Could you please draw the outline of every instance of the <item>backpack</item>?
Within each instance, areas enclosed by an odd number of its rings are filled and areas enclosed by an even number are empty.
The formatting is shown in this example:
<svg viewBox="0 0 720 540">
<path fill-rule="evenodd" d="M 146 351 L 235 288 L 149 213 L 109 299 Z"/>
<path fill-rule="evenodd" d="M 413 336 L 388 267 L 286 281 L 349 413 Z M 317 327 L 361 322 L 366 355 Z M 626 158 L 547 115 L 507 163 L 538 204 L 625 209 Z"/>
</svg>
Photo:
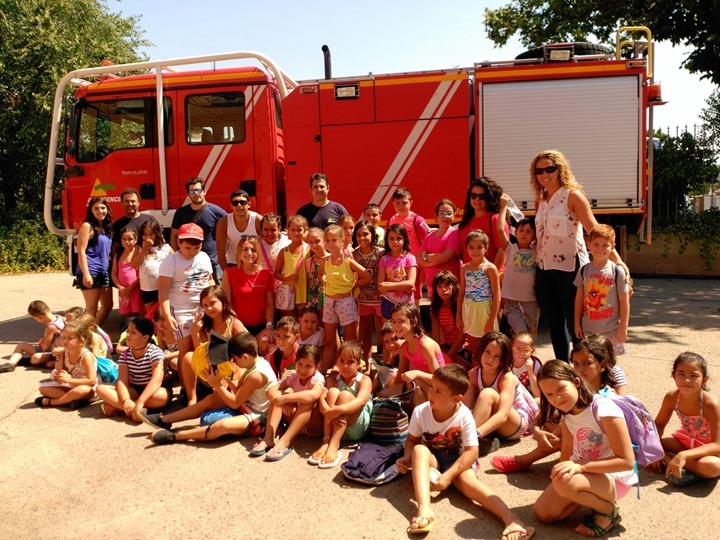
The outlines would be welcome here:
<svg viewBox="0 0 720 540">
<path fill-rule="evenodd" d="M 629 433 L 635 456 L 634 470 L 638 475 L 638 466 L 645 466 L 663 459 L 665 452 L 662 446 L 653 417 L 641 401 L 636 397 L 625 395 L 616 395 L 608 390 L 599 394 L 610 399 L 622 410 Z M 592 413 L 598 425 L 603 429 L 602 423 L 597 415 L 598 401 L 594 399 L 591 407 Z M 639 482 L 637 495 L 640 499 Z"/>
<path fill-rule="evenodd" d="M 103 357 L 97 356 L 96 370 L 99 378 L 102 383 L 113 383 L 117 382 L 118 376 L 118 366 L 113 360 Z"/>
<path fill-rule="evenodd" d="M 395 396 L 387 398 L 378 398 L 374 400 L 369 423 L 370 438 L 373 442 L 383 445 L 403 445 L 409 433 L 409 418 L 406 410 L 412 402 L 415 390 L 414 385 L 411 389 Z"/>
<path fill-rule="evenodd" d="M 399 472 L 395 463 L 404 453 L 403 445 L 384 446 L 371 443 L 362 443 L 341 466 L 342 474 L 349 480 L 372 486 L 382 485 L 398 477 Z"/>
</svg>

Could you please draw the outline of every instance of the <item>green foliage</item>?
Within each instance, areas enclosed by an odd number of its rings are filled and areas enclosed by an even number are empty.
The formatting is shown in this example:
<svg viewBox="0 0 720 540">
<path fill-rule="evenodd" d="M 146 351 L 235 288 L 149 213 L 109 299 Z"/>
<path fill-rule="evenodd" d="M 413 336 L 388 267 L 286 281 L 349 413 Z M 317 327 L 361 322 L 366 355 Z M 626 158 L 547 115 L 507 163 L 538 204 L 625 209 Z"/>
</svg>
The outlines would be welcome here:
<svg viewBox="0 0 720 540">
<path fill-rule="evenodd" d="M 111 13 L 104 0 L 3 0 L 0 4 L 0 35 L 2 39 L 0 50 L 0 222 L 7 225 L 18 206 L 28 205 L 37 215 L 41 213 L 51 118 L 54 95 L 57 83 L 64 74 L 72 70 L 100 64 L 106 57 L 118 63 L 141 60 L 137 53 L 138 48 L 149 44 L 142 37 L 144 32 L 138 28 L 138 18 Z"/>
<path fill-rule="evenodd" d="M 705 136 L 708 142 L 716 152 L 720 154 L 720 89 L 716 88 L 706 100 L 706 107 L 701 110 L 700 117 L 703 122 L 703 127 L 705 132 Z"/>
<path fill-rule="evenodd" d="M 10 273 L 33 272 L 63 270 L 66 266 L 67 251 L 65 239 L 49 232 L 43 223 L 22 218 L 14 219 L 11 226 L 0 226 L 0 274 Z"/>
<path fill-rule="evenodd" d="M 680 241 L 679 253 L 683 254 L 687 248 L 690 241 L 698 242 L 699 254 L 705 265 L 705 270 L 711 270 L 720 250 L 720 244 L 716 241 L 720 236 L 720 209 L 712 208 L 701 212 L 689 214 L 677 222 L 667 226 L 661 231 L 668 234 L 664 248 L 664 254 L 668 255 L 672 238 L 676 238 Z"/>
<path fill-rule="evenodd" d="M 614 31 L 621 26 L 646 26 L 650 28 L 656 41 L 669 41 L 674 44 L 683 44 L 695 49 L 683 62 L 683 66 L 691 72 L 712 80 L 715 85 L 720 84 L 720 7 L 717 0 L 706 2 L 659 2 L 579 0 L 571 3 L 561 0 L 514 0 L 498 9 L 485 9 L 485 22 L 489 37 L 499 46 L 505 45 L 512 36 L 519 32 L 521 41 L 529 49 L 549 42 L 576 41 L 589 41 L 614 42 Z"/>
</svg>

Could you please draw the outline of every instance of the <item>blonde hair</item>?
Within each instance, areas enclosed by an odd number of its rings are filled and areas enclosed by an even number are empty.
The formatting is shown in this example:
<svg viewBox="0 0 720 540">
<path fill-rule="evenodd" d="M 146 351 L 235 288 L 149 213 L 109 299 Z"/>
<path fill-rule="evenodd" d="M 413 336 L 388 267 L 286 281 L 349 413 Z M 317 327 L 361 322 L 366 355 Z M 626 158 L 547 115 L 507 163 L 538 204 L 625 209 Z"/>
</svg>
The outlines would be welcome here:
<svg viewBox="0 0 720 540">
<path fill-rule="evenodd" d="M 588 240 L 590 241 L 596 238 L 601 238 L 610 242 L 614 244 L 616 236 L 614 229 L 610 225 L 604 224 L 598 224 L 594 225 L 588 234 Z"/>
<path fill-rule="evenodd" d="M 72 332 L 79 336 L 84 343 L 84 347 L 89 348 L 92 344 L 92 331 L 87 323 L 83 321 L 79 318 L 74 320 L 69 321 L 65 324 L 64 329 Z"/>
<path fill-rule="evenodd" d="M 530 165 L 530 181 L 532 189 L 538 198 L 542 198 L 544 194 L 545 190 L 538 181 L 534 171 L 537 163 L 541 159 L 549 159 L 558 169 L 558 178 L 561 186 L 569 190 L 575 189 L 582 190 L 582 185 L 578 183 L 573 174 L 567 159 L 559 150 L 546 150 L 536 155 Z"/>
<path fill-rule="evenodd" d="M 251 244 L 255 250 L 256 258 L 255 264 L 261 269 L 263 268 L 263 263 L 261 255 L 261 249 L 257 237 L 251 236 L 241 236 L 240 240 L 237 247 L 237 257 L 239 261 L 242 250 L 243 244 L 247 242 Z M 241 265 L 241 263 L 238 264 Z"/>
</svg>

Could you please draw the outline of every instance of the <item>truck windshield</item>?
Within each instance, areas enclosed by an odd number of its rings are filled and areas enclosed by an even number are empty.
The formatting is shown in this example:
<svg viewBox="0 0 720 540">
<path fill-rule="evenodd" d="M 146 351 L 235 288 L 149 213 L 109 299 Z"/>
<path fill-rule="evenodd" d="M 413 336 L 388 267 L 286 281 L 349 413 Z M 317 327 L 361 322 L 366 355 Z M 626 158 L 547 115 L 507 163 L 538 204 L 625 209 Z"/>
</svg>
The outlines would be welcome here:
<svg viewBox="0 0 720 540">
<path fill-rule="evenodd" d="M 153 133 L 154 107 L 154 99 L 142 99 L 99 101 L 82 102 L 79 108 L 79 125 L 77 137 L 77 162 L 94 162 L 102 159 L 113 151 L 155 146 Z M 172 144 L 171 135 L 172 110 L 170 100 L 166 98 L 164 105 L 165 119 L 166 145 Z"/>
</svg>

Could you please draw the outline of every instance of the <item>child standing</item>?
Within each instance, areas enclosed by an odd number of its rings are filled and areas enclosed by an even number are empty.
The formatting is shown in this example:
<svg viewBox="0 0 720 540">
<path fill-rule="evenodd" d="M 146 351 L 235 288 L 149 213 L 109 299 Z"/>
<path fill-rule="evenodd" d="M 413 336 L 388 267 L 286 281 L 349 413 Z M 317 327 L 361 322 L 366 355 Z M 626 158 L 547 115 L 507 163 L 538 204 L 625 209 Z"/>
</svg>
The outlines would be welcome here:
<svg viewBox="0 0 720 540">
<path fill-rule="evenodd" d="M 471 384 L 470 389 L 465 397 L 465 402 L 469 407 L 474 404 L 473 413 L 480 437 L 489 438 L 491 434 L 496 434 L 505 440 L 512 441 L 532 432 L 532 427 L 538 410 L 537 405 L 532 396 L 512 372 L 513 363 L 510 340 L 501 332 L 491 332 L 482 337 L 479 347 L 480 364 L 469 372 Z"/>
<path fill-rule="evenodd" d="M 381 219 L 381 211 L 380 206 L 374 203 L 370 203 L 364 208 L 363 212 L 362 219 L 370 222 L 375 229 L 377 237 L 377 245 L 384 245 L 385 231 L 379 224 Z"/>
<path fill-rule="evenodd" d="M 162 230 L 156 219 L 148 219 L 142 223 L 138 232 L 142 242 L 141 247 L 130 262 L 138 271 L 140 282 L 140 293 L 147 313 L 158 303 L 158 287 L 159 269 L 162 262 L 173 251 L 169 244 L 165 242 Z"/>
<path fill-rule="evenodd" d="M 259 435 L 262 431 L 270 404 L 266 390 L 277 381 L 271 366 L 264 358 L 258 356 L 257 341 L 249 332 L 242 332 L 233 336 L 226 344 L 215 347 L 209 352 L 209 365 L 205 375 L 214 392 L 206 404 L 199 403 L 193 408 L 187 408 L 170 415 L 148 415 L 146 411 L 141 411 L 140 415 L 146 423 L 163 428 L 150 435 L 154 444 L 169 444 L 180 441 L 194 440 L 199 441 L 210 441 L 225 435 Z M 191 414 L 202 415 L 200 426 L 176 432 L 170 429 L 170 422 L 192 418 Z M 245 370 L 237 382 L 222 377 L 219 372 L 219 366 L 228 362 L 233 364 L 233 371 Z M 201 408 L 205 406 L 213 406 L 210 410 Z"/>
<path fill-rule="evenodd" d="M 358 312 L 354 292 L 370 281 L 370 274 L 350 256 L 346 255 L 343 249 L 343 236 L 342 228 L 338 225 L 330 225 L 325 229 L 324 238 L 325 246 L 329 254 L 321 270 L 320 276 L 325 282 L 326 299 L 323 314 L 323 321 L 325 325 L 325 341 L 323 355 L 323 372 L 328 369 L 336 353 L 337 335 L 337 326 L 341 323 L 344 333 L 344 340 L 353 341 L 357 339 L 357 328 Z M 356 273 L 359 278 L 356 282 Z"/>
<path fill-rule="evenodd" d="M 340 464 L 344 455 L 339 450 L 341 439 L 356 441 L 362 439 L 369 429 L 370 414 L 372 410 L 372 383 L 369 377 L 362 373 L 362 348 L 357 341 L 345 341 L 340 348 L 336 365 L 338 374 L 329 378 L 327 392 L 321 396 L 318 405 L 320 413 L 324 416 L 324 435 L 321 447 L 312 454 L 308 461 L 312 465 L 317 465 L 323 469 L 332 468 Z"/>
<path fill-rule="evenodd" d="M 7 361 L 0 365 L 0 373 L 14 371 L 17 365 L 22 359 L 24 354 L 31 355 L 30 363 L 33 365 L 44 365 L 53 360 L 52 350 L 58 342 L 65 323 L 62 317 L 53 314 L 45 302 L 37 300 L 30 303 L 27 310 L 29 315 L 37 322 L 45 325 L 45 329 L 43 335 L 36 345 L 24 342 L 17 345 L 14 351 Z"/>
<path fill-rule="evenodd" d="M 378 332 L 382 324 L 381 303 L 381 297 L 378 288 L 378 277 L 380 260 L 385 251 L 377 245 L 378 240 L 376 230 L 370 221 L 360 220 L 355 226 L 353 233 L 354 259 L 369 273 L 369 281 L 359 289 L 358 300 L 359 326 L 359 332 L 365 360 L 371 358 L 373 331 Z"/>
<path fill-rule="evenodd" d="M 430 506 L 430 491 L 444 491 L 452 483 L 466 496 L 480 504 L 500 519 L 504 523 L 503 539 L 526 540 L 534 535 L 534 529 L 524 525 L 502 500 L 478 479 L 478 440 L 472 415 L 462 401 L 469 384 L 467 373 L 462 366 L 452 364 L 439 368 L 433 375 L 431 381 L 430 402 L 422 404 L 413 411 L 409 426 L 409 435 L 405 444 L 404 455 L 396 463 L 399 471 L 404 474 L 412 467 L 415 496 L 418 506 L 416 515 L 410 522 L 407 532 L 411 534 L 427 533 L 435 526 L 436 517 Z M 430 477 L 433 470 L 437 475 Z"/>
<path fill-rule="evenodd" d="M 324 247 L 324 231 L 316 226 L 309 229 L 306 239 L 309 247 L 308 255 L 305 262 L 307 278 L 307 299 L 306 306 L 317 308 L 322 316 L 325 300 L 325 286 L 320 277 L 321 271 L 328 254 Z"/>
<path fill-rule="evenodd" d="M 497 224 L 497 233 L 500 240 L 500 247 L 505 251 L 505 268 L 502 286 L 503 312 L 514 333 L 528 331 L 534 336 L 537 332 L 537 326 L 539 315 L 539 307 L 535 292 L 535 276 L 537 267 L 535 244 L 535 226 L 533 220 L 526 218 L 519 221 L 515 230 L 515 237 L 518 243 L 512 243 L 507 233 L 506 212 L 508 203 L 511 199 L 508 194 L 503 194 L 500 199 L 500 208 Z"/>
<path fill-rule="evenodd" d="M 154 311 L 154 320 L 157 330 L 157 335 L 156 337 L 158 345 L 163 351 L 166 363 L 173 371 L 178 371 L 178 344 L 176 335 L 168 329 L 167 323 L 163 316 L 162 311 L 158 309 Z"/>
<path fill-rule="evenodd" d="M 472 356 L 465 338 L 465 333 L 460 331 L 457 326 L 455 316 L 458 310 L 459 282 L 453 273 L 448 270 L 442 270 L 433 277 L 432 287 L 434 292 L 432 296 L 430 309 L 433 339 L 438 342 L 445 356 L 451 361 L 463 365 L 466 369 L 470 369 L 472 362 Z"/>
<path fill-rule="evenodd" d="M 412 196 L 409 190 L 403 187 L 396 189 L 392 197 L 395 214 L 388 221 L 389 227 L 395 224 L 402 225 L 407 233 L 409 244 L 409 250 L 412 255 L 417 258 L 421 251 L 421 247 L 422 243 L 431 230 L 423 217 L 411 211 L 412 201 Z M 420 298 L 422 292 L 421 288 L 424 281 L 424 276 L 419 268 L 418 270 L 414 284 L 414 297 L 416 300 Z"/>
<path fill-rule="evenodd" d="M 274 273 L 278 256 L 281 250 L 285 247 L 290 244 L 290 241 L 285 233 L 281 231 L 281 217 L 274 213 L 270 212 L 263 215 L 260 222 L 261 238 L 259 239 L 261 252 L 263 259 L 263 266 Z"/>
<path fill-rule="evenodd" d="M 405 303 L 414 303 L 414 297 L 413 292 L 415 287 L 417 271 L 417 263 L 415 257 L 410 251 L 410 243 L 406 229 L 400 224 L 389 225 L 386 235 L 384 255 L 380 259 L 378 274 L 378 289 L 381 295 L 381 311 L 383 318 L 388 321 L 391 317 L 393 309 L 398 305 Z"/>
<path fill-rule="evenodd" d="M 63 349 L 56 362 L 52 380 L 41 385 L 39 390 L 42 395 L 35 400 L 35 404 L 42 407 L 69 405 L 73 409 L 79 408 L 88 402 L 94 395 L 97 382 L 96 367 L 97 363 L 95 355 L 87 348 L 91 338 L 89 327 L 80 321 L 71 321 L 66 324 L 61 333 Z"/>
<path fill-rule="evenodd" d="M 625 495 L 638 480 L 634 467 L 635 458 L 629 433 L 622 410 L 611 399 L 595 394 L 593 390 L 565 361 L 551 360 L 544 364 L 538 374 L 538 383 L 542 391 L 539 425 L 550 421 L 559 422 L 562 430 L 562 446 L 560 460 L 551 471 L 551 483 L 534 503 L 534 511 L 541 522 L 548 523 L 565 519 L 584 506 L 591 507 L 592 513 L 574 530 L 585 536 L 603 536 L 620 523 L 621 519 L 616 501 Z M 595 415 L 592 405 L 594 400 L 598 401 Z"/>
<path fill-rule="evenodd" d="M 392 311 L 392 324 L 396 336 L 405 341 L 400 349 L 399 364 L 392 395 L 402 392 L 401 384 L 414 382 L 415 386 L 414 404 L 426 402 L 433 372 L 445 363 L 440 347 L 433 339 L 426 335 L 421 322 L 419 309 L 415 305 L 409 304 L 401 304 Z M 385 393 L 391 390 L 386 388 Z"/>
<path fill-rule="evenodd" d="M 277 258 L 274 275 L 282 283 L 276 287 L 276 306 L 286 316 L 296 316 L 296 307 L 305 303 L 307 299 L 307 280 L 304 262 L 307 250 L 307 245 L 304 241 L 304 235 L 308 228 L 307 220 L 303 216 L 295 215 L 289 218 L 287 227 L 290 244 L 281 250 Z"/>
<path fill-rule="evenodd" d="M 137 245 L 138 233 L 134 228 L 127 227 L 121 230 L 120 247 L 113 261 L 111 276 L 114 284 L 118 290 L 119 298 L 119 313 L 125 316 L 136 316 L 144 312 L 144 305 L 141 297 L 138 270 L 132 266 L 132 261 L 140 250 Z"/>
<path fill-rule="evenodd" d="M 498 316 L 501 300 L 499 275 L 497 267 L 485 258 L 488 246 L 488 237 L 484 232 L 477 230 L 469 233 L 465 239 L 470 261 L 462 266 L 460 272 L 460 285 L 459 296 L 462 300 L 458 307 L 457 316 L 457 327 L 467 335 L 471 352 L 475 354 L 478 349 L 479 340 L 486 334 L 498 330 Z"/>
<path fill-rule="evenodd" d="M 342 251 L 347 256 L 351 256 L 354 246 L 354 234 L 353 234 L 356 223 L 352 216 L 348 215 L 344 215 L 338 221 L 338 225 L 342 228 L 343 234 L 343 246 Z"/>
<path fill-rule="evenodd" d="M 317 347 L 305 345 L 299 349 L 295 363 L 295 370 L 288 374 L 278 383 L 270 386 L 267 393 L 270 400 L 267 424 L 264 437 L 250 450 L 250 455 L 255 457 L 265 454 L 265 461 L 275 462 L 283 459 L 293 450 L 290 445 L 295 437 L 302 432 L 310 419 L 312 411 L 317 403 L 325 388 L 325 379 L 317 370 L 321 361 L 320 351 Z M 280 438 L 276 440 L 276 435 L 280 422 L 284 419 L 288 422 L 288 427 Z"/>
<path fill-rule="evenodd" d="M 669 482 L 678 487 L 683 487 L 694 483 L 703 478 L 714 478 L 720 476 L 720 405 L 716 397 L 707 391 L 708 370 L 706 360 L 701 356 L 691 352 L 681 353 L 675 360 L 671 371 L 677 389 L 666 394 L 655 421 L 666 454 L 664 459 L 651 466 L 657 472 L 664 473 Z M 674 410 L 682 426 L 669 437 L 661 437 Z"/>
<path fill-rule="evenodd" d="M 98 397 L 103 400 L 102 411 L 106 416 L 114 416 L 121 413 L 137 422 L 142 422 L 139 412 L 146 407 L 153 409 L 162 408 L 169 404 L 172 394 L 172 387 L 169 380 L 171 374 L 162 350 L 151 342 L 154 332 L 154 323 L 143 317 L 137 317 L 128 324 L 126 339 L 128 347 L 118 362 L 118 379 L 115 385 L 98 385 L 97 390 Z"/>
<path fill-rule="evenodd" d="M 605 334 L 613 343 L 616 355 L 624 354 L 627 337 L 630 309 L 630 301 L 629 288 L 624 268 L 608 259 L 614 249 L 615 233 L 610 225 L 598 224 L 591 229 L 588 238 L 588 247 L 593 260 L 579 269 L 574 282 L 577 289 L 574 314 L 574 331 L 577 338 L 592 334 Z"/>
</svg>

